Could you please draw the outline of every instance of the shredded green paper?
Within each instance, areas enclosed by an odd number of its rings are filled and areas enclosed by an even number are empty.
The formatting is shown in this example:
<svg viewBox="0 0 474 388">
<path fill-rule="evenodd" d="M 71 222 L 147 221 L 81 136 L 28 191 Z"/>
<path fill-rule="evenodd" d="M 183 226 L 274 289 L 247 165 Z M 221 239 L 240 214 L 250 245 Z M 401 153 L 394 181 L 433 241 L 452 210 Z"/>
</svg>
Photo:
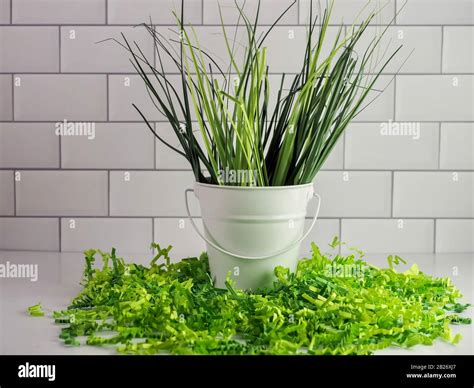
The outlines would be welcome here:
<svg viewBox="0 0 474 388">
<path fill-rule="evenodd" d="M 311 258 L 301 260 L 295 274 L 280 266 L 275 269 L 276 280 L 270 289 L 247 292 L 235 289 L 229 279 L 226 290 L 214 289 L 209 272 L 207 255 L 203 253 L 199 258 L 188 258 L 176 263 L 170 263 L 169 252 L 171 247 L 164 249 L 154 245 L 158 252 L 149 267 L 136 264 L 126 264 L 122 258 L 116 256 L 115 248 L 109 253 L 93 250 L 85 251 L 84 289 L 66 310 L 54 312 L 55 322 L 64 325 L 59 336 L 68 345 L 81 345 L 85 341 L 88 345 L 113 346 L 121 353 L 130 354 L 354 354 L 370 354 L 377 350 L 391 346 L 411 347 L 417 344 L 431 345 L 438 338 L 454 344 L 460 340 L 460 335 L 453 335 L 449 324 L 469 324 L 472 320 L 459 316 L 469 305 L 456 302 L 462 295 L 448 278 L 434 278 L 421 272 L 415 263 L 408 271 L 399 274 L 394 267 L 402 258 L 389 256 L 389 268 L 381 269 L 368 264 L 358 252 L 347 255 L 323 255 L 313 242 Z M 95 258 L 97 254 L 103 259 L 102 269 L 96 269 Z M 36 315 L 42 308 L 33 306 L 29 311 Z"/>
<path fill-rule="evenodd" d="M 42 309 L 42 307 L 40 303 L 37 304 L 32 306 L 31 305 L 28 309 L 28 313 L 32 316 L 39 317 L 41 317 L 45 315 Z"/>
</svg>

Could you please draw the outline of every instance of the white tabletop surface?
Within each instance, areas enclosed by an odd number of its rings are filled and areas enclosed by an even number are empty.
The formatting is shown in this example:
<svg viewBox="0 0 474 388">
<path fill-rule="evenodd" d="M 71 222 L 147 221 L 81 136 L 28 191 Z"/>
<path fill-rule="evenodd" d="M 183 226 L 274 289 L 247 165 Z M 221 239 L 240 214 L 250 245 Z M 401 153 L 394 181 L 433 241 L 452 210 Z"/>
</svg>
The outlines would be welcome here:
<svg viewBox="0 0 474 388">
<path fill-rule="evenodd" d="M 48 317 L 30 317 L 26 311 L 28 306 L 41 302 L 47 314 L 55 310 L 64 309 L 81 288 L 79 284 L 84 264 L 83 255 L 78 253 L 0 251 L 0 263 L 19 263 L 24 264 L 37 263 L 39 270 L 38 279 L 35 283 L 27 279 L 10 279 L 0 278 L 0 354 L 71 354 L 115 354 L 114 350 L 88 346 L 74 347 L 65 347 L 58 338 L 60 328 Z M 406 254 L 400 255 L 410 263 L 417 262 L 422 272 L 441 277 L 449 276 L 464 295 L 462 302 L 474 302 L 474 254 Z M 432 346 L 416 346 L 410 349 L 402 349 L 393 347 L 377 352 L 377 354 L 443 355 L 474 354 L 474 325 L 452 325 L 454 333 L 462 333 L 463 339 L 455 346 L 439 340 Z M 367 261 L 378 266 L 386 266 L 386 254 L 371 254 L 366 257 Z M 121 254 L 126 260 L 146 264 L 150 261 L 150 256 Z M 474 309 L 470 308 L 464 315 L 472 318 Z M 400 265 L 400 270 L 406 269 L 409 265 Z"/>
</svg>

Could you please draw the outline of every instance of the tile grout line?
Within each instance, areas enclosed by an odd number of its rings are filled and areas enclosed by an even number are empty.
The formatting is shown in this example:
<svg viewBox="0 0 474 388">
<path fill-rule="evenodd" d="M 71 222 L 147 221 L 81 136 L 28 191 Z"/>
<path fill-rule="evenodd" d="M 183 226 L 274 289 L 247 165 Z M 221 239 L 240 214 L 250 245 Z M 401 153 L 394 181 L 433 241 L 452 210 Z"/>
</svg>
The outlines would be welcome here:
<svg viewBox="0 0 474 388">
<path fill-rule="evenodd" d="M 16 170 L 13 170 L 13 198 L 14 212 L 13 216 L 16 217 L 17 215 L 17 210 L 16 191 Z"/>
<path fill-rule="evenodd" d="M 114 72 L 108 72 L 104 71 L 100 72 L 96 71 L 95 72 L 91 71 L 84 72 L 76 71 L 69 71 L 60 73 L 51 71 L 47 72 L 38 72 L 31 71 L 27 72 L 22 72 L 17 74 L 28 75 L 99 75 L 127 76 L 136 75 L 138 74 L 136 73 L 124 71 Z M 413 72 L 403 72 L 399 73 L 388 72 L 384 73 L 380 75 L 394 78 L 395 76 L 410 77 L 422 77 L 451 76 L 474 76 L 474 72 L 431 72 L 427 73 Z M 297 71 L 281 71 L 279 72 L 269 72 L 268 76 L 276 76 L 280 77 L 283 73 L 290 76 L 297 75 Z M 165 74 L 172 76 L 179 76 L 180 72 L 168 72 Z M 11 72 L 0 72 L 0 75 L 8 75 L 13 73 Z M 376 73 L 361 73 L 364 75 L 376 75 Z M 146 72 L 147 75 L 154 75 L 150 72 Z M 191 72 L 192 76 L 197 73 Z M 233 71 L 232 75 L 236 75 Z"/>
<path fill-rule="evenodd" d="M 344 130 L 344 133 L 342 135 L 342 141 L 343 139 L 342 148 L 342 169 L 345 170 L 346 166 L 345 154 L 346 150 L 346 134 Z M 324 171 L 323 169 L 322 171 Z"/>
<path fill-rule="evenodd" d="M 394 219 L 394 182 L 395 170 L 392 170 L 391 175 L 391 188 L 390 209 L 390 218 Z M 394 83 L 393 88 L 394 93 L 393 100 L 393 117 L 394 123 L 396 120 L 396 103 L 397 99 L 396 92 L 397 92 L 396 85 L 397 76 L 395 75 L 394 74 L 393 83 Z"/>
<path fill-rule="evenodd" d="M 346 131 L 345 129 L 342 135 L 343 136 L 342 153 L 342 169 L 345 170 L 346 168 L 346 160 L 345 156 L 346 148 Z M 344 32 L 347 36 L 347 27 L 344 27 Z M 340 223 L 342 223 L 342 220 L 340 220 Z M 341 234 L 340 237 L 341 239 Z M 347 127 L 346 129 L 348 129 Z"/>
<path fill-rule="evenodd" d="M 444 46 L 444 25 L 442 25 L 441 28 L 441 47 L 440 64 L 440 74 L 443 74 L 443 64 Z"/>
<path fill-rule="evenodd" d="M 108 0 L 105 0 L 105 25 L 108 25 Z"/>
<path fill-rule="evenodd" d="M 112 23 L 105 25 L 102 23 L 39 23 L 15 23 L 14 26 L 25 27 L 58 27 L 56 26 L 65 27 L 99 27 L 103 26 L 108 27 L 136 27 L 137 25 L 133 23 Z M 472 24 L 462 23 L 458 24 L 410 24 L 396 24 L 397 27 L 417 28 L 428 27 L 432 28 L 441 27 L 472 27 Z M 290 27 L 303 27 L 308 25 L 304 23 L 287 23 L 281 24 L 277 27 L 283 28 Z M 176 27 L 176 24 L 172 23 L 152 23 L 151 26 Z M 209 23 L 205 24 L 194 24 L 195 26 L 214 27 L 221 27 L 221 23 Z M 351 27 L 353 24 L 345 23 L 337 23 L 335 24 L 329 24 L 329 27 L 337 28 L 341 26 L 347 27 Z M 388 27 L 390 24 L 376 23 L 371 23 L 370 27 Z M 259 23 L 259 26 L 264 27 L 270 27 L 271 23 Z M 237 23 L 227 23 L 224 25 L 231 27 L 237 26 Z M 9 26 L 9 23 L 0 23 L 0 26 Z M 316 23 L 316 27 L 320 27 L 321 23 Z"/>
<path fill-rule="evenodd" d="M 342 218 L 340 218 L 338 219 L 339 235 L 339 241 L 342 241 Z M 342 249 L 341 250 L 341 245 L 339 245 L 338 250 L 339 254 L 341 253 Z"/>
<path fill-rule="evenodd" d="M 157 157 L 156 140 L 154 135 L 153 138 L 153 169 L 156 170 L 157 170 Z M 154 127 L 155 133 L 157 132 L 157 123 L 155 122 L 153 123 Z"/>
<path fill-rule="evenodd" d="M 440 67 L 439 71 L 442 76 L 443 73 L 443 66 L 444 44 L 444 25 L 441 25 L 441 32 L 440 55 Z M 439 122 L 438 133 L 438 170 L 441 170 L 441 122 Z M 436 233 L 437 221 L 435 217 L 434 221 L 433 236 L 433 253 L 436 253 L 436 237 L 437 239 Z"/>
<path fill-rule="evenodd" d="M 11 76 L 11 93 L 12 105 L 11 110 L 12 118 L 12 122 L 15 122 L 15 118 L 14 101 L 14 90 L 15 84 L 14 86 L 15 80 L 15 75 L 14 72 Z"/>
<path fill-rule="evenodd" d="M 395 0 L 394 3 L 394 25 L 397 25 L 397 15 L 398 17 L 397 13 L 398 7 L 397 0 Z"/>
<path fill-rule="evenodd" d="M 55 120 L 0 120 L 0 123 L 31 123 L 35 124 L 42 123 L 51 123 L 55 124 L 59 119 Z M 143 121 L 129 120 L 113 120 L 109 121 L 105 120 L 92 120 L 96 123 L 124 124 L 143 124 Z M 351 124 L 380 124 L 382 120 L 373 120 L 371 121 L 365 120 L 363 121 L 351 121 Z M 442 123 L 453 123 L 457 124 L 461 123 L 466 124 L 470 124 L 474 123 L 474 120 L 447 120 Z M 420 123 L 437 124 L 441 122 L 439 120 L 433 121 L 421 120 L 416 121 Z M 150 120 L 158 123 L 168 123 L 168 121 L 164 120 Z M 197 124 L 198 122 L 193 120 L 192 123 Z M 48 73 L 44 75 L 49 75 Z"/>
<path fill-rule="evenodd" d="M 17 216 L 17 212 L 16 187 L 16 170 L 13 170 L 13 196 L 14 214 L 15 218 Z M 14 106 L 14 74 L 12 74 L 11 79 L 11 87 L 12 107 L 12 120 L 13 122 L 15 118 L 14 111 L 15 113 Z"/>
<path fill-rule="evenodd" d="M 391 204 L 391 213 L 390 218 L 394 219 L 394 179 L 395 171 L 392 171 L 391 174 L 391 196 L 390 200 Z"/>
<path fill-rule="evenodd" d="M 155 231 L 155 225 L 154 227 L 155 222 L 153 216 L 151 219 L 152 226 L 151 231 L 152 229 L 152 235 L 151 242 L 156 242 L 154 241 Z"/>
<path fill-rule="evenodd" d="M 10 0 L 10 23 L 12 26 L 13 22 L 13 0 Z"/>
<path fill-rule="evenodd" d="M 10 215 L 0 215 L 0 219 L 7 218 L 31 218 L 36 219 L 40 218 L 49 219 L 55 219 L 59 217 L 66 218 L 91 219 L 148 219 L 151 217 L 163 219 L 180 219 L 187 218 L 187 215 L 183 214 L 170 216 L 170 215 L 124 215 L 113 216 L 101 215 L 76 215 L 66 214 L 58 215 L 60 214 L 50 215 L 18 215 L 14 217 Z M 340 220 L 338 219 L 347 220 L 375 220 L 379 221 L 382 220 L 393 221 L 394 219 L 387 216 L 372 216 L 368 217 L 360 216 L 346 216 L 346 217 L 338 215 L 339 216 L 326 216 L 317 219 L 322 220 Z M 467 217 L 449 216 L 447 217 L 437 217 L 436 220 L 445 220 L 456 221 L 465 220 L 474 221 L 473 217 Z M 417 221 L 433 220 L 433 217 L 403 216 L 405 217 L 399 219 Z M 192 217 L 201 219 L 201 216 L 196 215 Z M 306 220 L 311 220 L 311 217 L 305 217 Z"/>
<path fill-rule="evenodd" d="M 153 66 L 156 70 L 157 66 L 157 62 L 158 50 L 158 46 L 156 42 L 154 42 L 153 45 L 153 59 L 152 57 L 153 62 Z M 158 26 L 154 26 L 153 29 L 153 31 L 156 35 Z"/>
<path fill-rule="evenodd" d="M 441 143 L 442 129 L 441 131 L 442 124 L 443 123 L 439 122 L 438 135 L 438 170 L 442 171 L 441 168 Z"/>
<path fill-rule="evenodd" d="M 62 27 L 58 26 L 58 37 L 59 35 L 58 44 L 58 51 L 59 49 L 58 57 L 58 70 L 60 74 L 62 72 L 61 65 L 61 55 L 62 51 L 61 32 L 61 28 Z"/>
<path fill-rule="evenodd" d="M 301 25 L 300 18 L 300 12 L 301 2 L 302 1 L 298 0 L 297 7 L 297 21 L 298 25 Z"/>
<path fill-rule="evenodd" d="M 63 251 L 62 250 L 62 230 L 61 224 L 62 226 L 62 217 L 59 217 L 58 220 L 58 227 L 59 245 L 59 252 Z"/>
<path fill-rule="evenodd" d="M 204 25 L 204 0 L 201 0 L 201 25 Z"/>
<path fill-rule="evenodd" d="M 58 141 L 59 151 L 58 155 L 59 161 L 59 170 L 62 170 L 62 135 L 58 136 Z"/>
<path fill-rule="evenodd" d="M 106 119 L 105 123 L 109 123 L 110 121 L 110 112 L 109 104 L 110 106 L 109 92 L 109 85 L 110 87 L 109 78 L 109 74 L 106 74 L 106 115 L 107 121 Z"/>
<path fill-rule="evenodd" d="M 107 216 L 110 217 L 110 204 L 111 200 L 110 191 L 110 178 L 111 172 L 109 169 L 107 172 Z"/>
<path fill-rule="evenodd" d="M 396 119 L 396 108 L 397 94 L 396 96 L 397 90 L 396 88 L 397 84 L 397 75 L 395 74 L 393 78 L 393 89 L 394 93 L 393 108 L 393 120 L 395 123 Z"/>
<path fill-rule="evenodd" d="M 446 173 L 452 172 L 473 173 L 474 170 L 460 169 L 455 169 L 451 168 L 447 169 L 413 169 L 365 169 L 345 168 L 343 169 L 339 168 L 337 169 L 320 169 L 322 173 L 357 172 L 366 173 L 388 173 L 392 172 L 411 173 L 429 173 L 433 172 Z M 84 167 L 79 167 L 75 168 L 64 168 L 63 171 L 77 171 L 92 172 L 97 171 L 104 172 L 109 171 L 122 172 L 126 171 L 143 172 L 192 172 L 192 169 L 154 168 L 120 168 L 100 167 L 96 168 Z M 15 168 L 18 171 L 57 171 L 58 167 L 22 167 L 22 168 L 10 166 L 11 167 L 0 167 L 0 171 L 8 171 Z"/>
</svg>

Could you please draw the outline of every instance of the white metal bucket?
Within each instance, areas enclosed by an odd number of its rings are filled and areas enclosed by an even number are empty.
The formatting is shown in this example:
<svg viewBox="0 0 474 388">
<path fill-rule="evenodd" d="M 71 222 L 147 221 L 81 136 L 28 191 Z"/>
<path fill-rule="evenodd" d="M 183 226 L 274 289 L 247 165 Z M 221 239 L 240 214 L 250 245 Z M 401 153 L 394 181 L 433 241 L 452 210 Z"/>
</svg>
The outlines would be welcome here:
<svg viewBox="0 0 474 388">
<path fill-rule="evenodd" d="M 274 268 L 279 265 L 294 271 L 297 264 L 300 244 L 307 236 L 313 227 L 318 216 L 321 200 L 318 194 L 314 193 L 313 184 L 273 187 L 244 187 L 211 185 L 196 182 L 194 188 L 185 190 L 185 199 L 188 216 L 196 231 L 207 244 L 207 249 L 211 274 L 215 280 L 215 287 L 225 288 L 225 282 L 229 273 L 236 287 L 242 289 L 255 289 L 271 285 L 274 279 Z M 200 203 L 204 232 L 204 236 L 194 222 L 189 211 L 188 192 L 194 192 Z M 314 195 L 319 199 L 312 222 L 308 230 L 304 234 L 304 228 L 307 205 Z"/>
</svg>

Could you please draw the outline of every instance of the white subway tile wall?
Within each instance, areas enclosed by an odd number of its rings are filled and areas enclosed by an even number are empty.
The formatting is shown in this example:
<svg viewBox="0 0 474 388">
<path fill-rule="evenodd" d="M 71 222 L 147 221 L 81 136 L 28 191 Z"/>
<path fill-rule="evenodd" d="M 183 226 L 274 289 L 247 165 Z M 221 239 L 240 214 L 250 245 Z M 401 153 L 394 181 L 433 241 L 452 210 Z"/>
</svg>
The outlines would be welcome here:
<svg viewBox="0 0 474 388">
<path fill-rule="evenodd" d="M 399 48 L 399 52 L 388 64 L 384 70 L 385 73 L 418 73 L 422 74 L 431 73 L 439 73 L 441 70 L 441 50 L 442 30 L 442 26 L 419 27 L 421 26 L 391 26 L 387 30 L 380 40 L 384 51 L 378 54 L 379 60 L 387 59 L 392 52 Z M 359 55 L 363 55 L 368 46 L 386 27 L 384 26 L 377 26 L 375 27 L 368 27 L 366 33 L 361 39 L 356 46 L 356 51 Z"/>
<path fill-rule="evenodd" d="M 206 0 L 202 2 L 203 6 L 203 24 L 221 24 L 221 13 L 224 24 L 237 24 L 241 18 L 240 12 L 236 11 L 236 1 L 239 8 L 244 10 L 245 14 L 252 20 L 256 14 L 258 2 L 254 0 L 249 1 L 245 0 Z M 293 1 L 285 0 L 261 0 L 259 12 L 260 16 L 259 20 L 261 24 L 268 25 L 273 24 L 279 15 L 287 10 L 283 17 L 279 21 L 280 24 L 285 24 L 294 25 L 298 23 L 298 7 L 291 7 L 288 11 L 287 9 Z"/>
<path fill-rule="evenodd" d="M 85 247 L 92 247 L 107 251 L 113 247 L 122 252 L 131 253 L 151 253 L 150 241 L 152 234 L 152 220 L 147 218 L 138 219 L 134 218 L 61 218 L 61 225 L 62 247 L 63 251 L 79 252 L 83 252 Z"/>
<path fill-rule="evenodd" d="M 160 140 L 155 138 L 156 145 L 155 160 L 157 170 L 191 170 L 191 166 L 184 157 L 171 149 Z M 179 141 L 176 136 L 169 123 L 165 122 L 156 123 L 154 130 L 165 142 L 182 151 L 182 147 L 179 143 Z"/>
<path fill-rule="evenodd" d="M 473 107 L 474 95 L 474 75 L 398 75 L 396 81 L 396 109 L 395 116 L 396 120 L 408 122 L 417 121 L 474 121 L 474 111 Z"/>
<path fill-rule="evenodd" d="M 164 247 L 173 246 L 171 253 L 171 258 L 175 261 L 179 260 L 180 258 L 196 256 L 201 252 L 205 251 L 205 244 L 196 232 L 188 218 L 160 218 L 154 220 L 154 241 Z M 202 221 L 198 218 L 194 218 L 195 224 L 202 231 Z"/>
<path fill-rule="evenodd" d="M 0 46 L 2 49 L 2 54 L 0 60 L 0 72 L 26 72 L 57 73 L 59 70 L 59 50 L 58 27 L 35 27 L 27 26 L 23 27 L 15 26 L 2 26 L 0 29 Z"/>
<path fill-rule="evenodd" d="M 108 207 L 108 176 L 106 171 L 52 171 L 26 170 L 15 172 L 16 214 L 22 216 L 102 216 L 107 215 Z"/>
<path fill-rule="evenodd" d="M 441 123 L 440 165 L 441 169 L 464 170 L 474 170 L 474 123 Z"/>
<path fill-rule="evenodd" d="M 0 24 L 9 24 L 10 22 L 10 10 L 11 0 L 0 0 Z"/>
<path fill-rule="evenodd" d="M 396 217 L 433 217 L 474 218 L 474 203 L 473 198 L 474 172 L 394 172 L 394 179 L 393 206 L 393 215 Z"/>
<path fill-rule="evenodd" d="M 106 21 L 106 4 L 107 0 L 11 0 L 12 4 L 12 24 L 56 24 L 60 25 L 65 24 L 104 24 Z"/>
<path fill-rule="evenodd" d="M 378 123 L 351 123 L 347 130 L 345 140 L 345 165 L 347 169 L 382 170 L 413 169 L 413 170 L 436 169 L 438 165 L 439 123 L 421 123 L 416 126 L 412 126 L 412 136 L 408 132 L 407 126 L 407 135 L 403 136 L 390 134 L 389 127 Z"/>
<path fill-rule="evenodd" d="M 149 131 L 144 123 L 97 123 L 89 136 L 63 136 L 61 139 L 61 147 L 62 167 L 68 169 L 94 168 L 113 169 L 121 169 L 125 168 L 136 169 L 154 169 L 154 135 Z"/>
<path fill-rule="evenodd" d="M 300 252 L 301 257 L 310 257 L 311 253 L 311 243 L 314 242 L 318 245 L 323 253 L 332 251 L 332 248 L 329 247 L 329 244 L 333 241 L 334 237 L 339 237 L 340 223 L 339 219 L 319 219 L 309 234 L 307 238 L 303 241 L 301 245 Z M 307 218 L 305 228 L 310 228 L 311 220 Z"/>
<path fill-rule="evenodd" d="M 364 0 L 337 0 L 334 4 L 332 18 L 334 24 L 345 23 L 343 24 L 351 25 L 356 22 L 360 22 L 366 18 L 371 11 L 371 7 L 366 7 L 368 1 Z M 379 2 L 380 8 L 375 20 L 376 23 L 381 24 L 388 24 L 394 19 L 395 13 L 395 0 L 384 0 Z M 300 0 L 300 22 L 305 25 L 309 20 L 311 1 L 313 5 L 313 14 L 320 14 L 320 10 L 324 8 L 325 2 L 320 2 L 312 0 Z"/>
<path fill-rule="evenodd" d="M 45 251 L 57 251 L 59 248 L 59 220 L 56 218 L 48 218 L 8 217 L 4 217 L 0 219 L 0 246 L 6 250 L 22 250 Z"/>
<path fill-rule="evenodd" d="M 343 134 L 338 140 L 332 151 L 324 163 L 321 169 L 324 170 L 339 170 L 343 169 L 344 157 L 344 139 L 345 135 Z"/>
<path fill-rule="evenodd" d="M 340 218 L 349 217 L 390 217 L 391 193 L 391 173 L 387 171 L 372 171 L 368 172 L 362 171 L 320 171 L 316 177 L 314 186 L 316 192 L 322 197 L 322 204 L 320 212 L 322 217 L 336 217 Z M 314 203 L 309 206 L 311 214 Z"/>
<path fill-rule="evenodd" d="M 305 49 L 305 42 L 306 28 L 303 26 L 276 26 L 267 37 L 265 43 L 267 50 L 267 61 L 270 65 L 269 72 L 278 74 L 285 73 L 295 73 L 300 70 L 303 62 L 303 58 L 301 54 Z M 207 66 L 216 64 L 223 69 L 228 69 L 228 50 L 223 35 L 222 26 L 199 26 L 195 27 L 195 31 L 206 52 L 212 55 L 213 63 L 207 58 L 203 58 Z M 247 32 L 244 27 L 232 26 L 227 26 L 226 33 L 233 49 L 236 63 L 240 63 L 245 54 L 245 46 L 247 38 Z M 171 42 L 171 46 L 179 53 L 178 29 L 176 27 L 164 26 L 157 26 L 156 31 Z M 165 71 L 169 73 L 179 73 L 175 63 L 168 57 L 161 56 Z M 331 27 L 327 33 L 329 41 L 334 38 L 337 32 L 337 28 Z M 258 35 L 264 34 L 268 27 L 259 27 L 257 31 Z M 321 56 L 330 49 L 325 46 Z M 191 42 L 195 40 L 194 36 L 190 35 Z M 294 59 L 288 62 L 289 57 Z"/>
<path fill-rule="evenodd" d="M 190 170 L 189 172 L 183 171 L 155 171 L 151 172 L 143 171 L 110 171 L 110 215 L 115 216 L 166 216 L 170 217 L 174 216 L 185 217 L 186 214 L 184 198 L 184 193 L 187 188 L 192 188 L 194 180 L 194 176 Z M 191 211 L 193 216 L 199 216 L 199 211 L 198 207 L 192 205 L 197 201 L 191 201 Z"/>
<path fill-rule="evenodd" d="M 376 81 L 371 91 L 367 94 L 367 98 L 360 108 L 360 113 L 354 118 L 354 122 L 359 122 L 363 121 L 368 122 L 374 121 L 379 122 L 385 122 L 390 120 L 394 120 L 395 111 L 394 102 L 395 89 L 394 76 L 381 75 Z M 360 93 L 364 91 L 362 87 Z"/>
<path fill-rule="evenodd" d="M 14 205 L 15 200 L 14 195 L 14 172 L 12 171 L 5 170 L 0 172 L 0 215 L 7 216 L 14 215 L 15 212 Z"/>
<path fill-rule="evenodd" d="M 473 8 L 473 4 L 472 0 L 456 0 L 452 1 L 446 0 L 409 0 L 407 1 L 397 1 L 397 11 L 399 14 L 397 17 L 397 23 L 404 24 L 421 25 L 428 24 L 445 25 L 468 24 L 473 24 L 474 20 Z"/>
<path fill-rule="evenodd" d="M 55 129 L 53 123 L 28 123 L 0 122 L 0 168 L 59 168 L 59 137 L 55 135 Z M 17 147 L 21 147 L 20 153 Z"/>
<path fill-rule="evenodd" d="M 147 90 L 142 80 L 138 75 L 128 74 L 123 74 L 119 75 L 110 75 L 108 78 L 109 94 L 108 99 L 109 121 L 140 121 L 140 115 L 132 105 L 135 104 L 143 113 L 148 120 L 164 120 L 164 116 L 156 108 L 148 95 Z"/>
<path fill-rule="evenodd" d="M 184 190 L 193 185 L 193 176 L 186 161 L 155 139 L 131 103 L 136 104 L 150 120 L 153 129 L 174 145 L 179 146 L 167 122 L 150 100 L 142 80 L 135 74 L 126 50 L 118 42 L 123 32 L 131 42 L 137 41 L 148 57 L 153 58 L 153 41 L 138 24 L 151 21 L 161 35 L 178 38 L 173 10 L 180 14 L 180 0 L 0 0 L 0 250 L 81 251 L 90 247 L 133 253 L 150 253 L 150 241 L 173 245 L 172 258 L 196 255 L 206 248 L 186 218 Z M 375 34 L 393 21 L 383 41 L 382 57 L 402 44 L 399 56 L 385 70 L 368 99 L 377 98 L 354 119 L 315 179 L 315 189 L 322 197 L 321 218 L 302 246 L 301 256 L 308 255 L 312 240 L 325 249 L 335 235 L 348 243 L 369 252 L 407 253 L 412 252 L 474 252 L 474 213 L 474 0 L 376 0 L 361 14 L 367 0 L 336 0 L 328 38 L 332 40 L 341 25 L 347 30 L 373 6 L 383 7 L 357 49 L 361 51 Z M 282 72 L 293 74 L 299 70 L 311 0 L 296 0 L 267 41 L 271 86 L 280 82 Z M 224 64 L 227 53 L 222 38 L 218 0 L 185 0 L 185 22 L 195 25 L 204 46 Z M 290 0 L 261 0 L 261 31 L 294 1 Z M 238 19 L 234 0 L 219 0 L 223 20 L 233 37 Z M 190 197 L 191 213 L 202 228 L 197 199 Z M 245 11 L 253 16 L 258 0 L 246 0 Z M 169 61 L 163 62 L 167 72 L 176 73 L 176 67 Z M 235 34 L 238 46 L 244 32 L 240 27 Z M 313 2 L 313 13 L 319 13 L 318 1 Z M 307 217 L 315 208 L 312 202 Z M 269 98 L 277 98 L 274 89 Z"/>
<path fill-rule="evenodd" d="M 428 252 L 433 250 L 434 238 L 434 220 L 419 220 L 387 219 L 383 220 L 371 219 L 346 219 L 342 221 L 341 231 L 343 240 L 351 243 L 342 247 L 342 251 L 347 252 L 353 247 L 361 247 L 365 251 L 375 252 L 400 253 L 407 253 Z"/>
<path fill-rule="evenodd" d="M 20 121 L 60 121 L 64 120 L 87 121 L 93 120 L 98 121 L 106 120 L 107 114 L 107 84 L 106 75 L 98 75 L 32 74 L 14 75 L 14 119 Z"/>
<path fill-rule="evenodd" d="M 473 63 L 474 59 L 473 55 L 474 35 L 474 27 L 470 26 L 451 26 L 444 28 L 444 39 L 443 62 L 443 71 L 449 73 L 474 73 L 474 68 Z"/>
<path fill-rule="evenodd" d="M 108 12 L 107 16 L 108 24 L 138 24 L 151 21 L 156 24 L 163 24 L 176 26 L 176 19 L 172 12 L 174 11 L 180 16 L 181 0 L 108 0 Z M 186 5 L 185 22 L 193 24 L 201 24 L 202 20 L 202 0 L 186 0 Z"/>
<path fill-rule="evenodd" d="M 121 27 L 67 26 L 61 28 L 61 70 L 65 73 L 85 72 L 92 73 L 120 73 L 133 71 L 134 69 L 124 48 L 120 44 L 126 44 L 121 35 L 122 32 L 132 45 L 134 41 L 139 45 L 147 59 L 153 56 L 153 42 L 149 39 L 149 35 L 144 27 Z"/>
<path fill-rule="evenodd" d="M 13 93 L 12 80 L 12 75 L 4 74 L 0 74 L 0 102 L 1 100 L 0 109 L 0 121 L 9 121 L 13 119 L 13 113 L 12 109 L 13 105 L 12 98 Z"/>
<path fill-rule="evenodd" d="M 438 219 L 436 222 L 436 252 L 474 252 L 474 220 L 470 219 L 457 220 L 451 219 Z"/>
</svg>

